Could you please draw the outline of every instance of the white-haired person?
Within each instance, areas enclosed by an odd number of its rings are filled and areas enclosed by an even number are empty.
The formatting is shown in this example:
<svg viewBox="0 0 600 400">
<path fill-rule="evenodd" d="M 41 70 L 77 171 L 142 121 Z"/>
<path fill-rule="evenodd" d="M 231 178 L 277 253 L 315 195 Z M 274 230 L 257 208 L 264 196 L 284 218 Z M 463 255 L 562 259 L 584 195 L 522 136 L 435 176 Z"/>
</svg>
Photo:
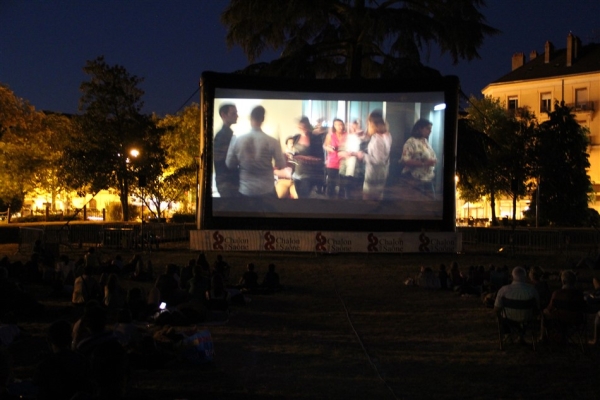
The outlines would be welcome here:
<svg viewBox="0 0 600 400">
<path fill-rule="evenodd" d="M 512 282 L 500 288 L 497 293 L 494 305 L 495 312 L 499 315 L 504 308 L 506 318 L 513 321 L 524 321 L 530 318 L 531 310 L 508 308 L 508 304 L 504 304 L 508 300 L 512 300 L 527 301 L 535 298 L 537 310 L 539 310 L 540 304 L 539 294 L 535 287 L 527 282 L 527 273 L 524 268 L 517 266 L 512 271 Z M 521 331 L 520 342 L 524 342 L 523 337 L 524 332 Z M 503 306 L 507 306 L 506 310 Z"/>
</svg>

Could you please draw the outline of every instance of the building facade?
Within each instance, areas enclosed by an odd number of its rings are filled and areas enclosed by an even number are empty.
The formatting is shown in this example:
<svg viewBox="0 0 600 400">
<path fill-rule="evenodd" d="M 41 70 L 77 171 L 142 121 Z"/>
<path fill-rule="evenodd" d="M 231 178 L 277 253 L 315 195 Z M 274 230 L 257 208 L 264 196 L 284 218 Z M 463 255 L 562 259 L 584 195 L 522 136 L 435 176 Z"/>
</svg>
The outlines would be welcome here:
<svg viewBox="0 0 600 400">
<path fill-rule="evenodd" d="M 525 107 L 535 115 L 540 123 L 548 119 L 547 112 L 552 110 L 556 101 L 563 102 L 572 109 L 579 124 L 588 128 L 590 135 L 589 160 L 591 165 L 588 172 L 599 201 L 591 201 L 589 206 L 600 211 L 600 118 L 598 114 L 600 107 L 600 44 L 592 43 L 585 45 L 575 36 L 569 32 L 566 39 L 566 48 L 556 49 L 551 42 L 545 42 L 544 53 L 538 54 L 535 50 L 530 53 L 527 60 L 524 53 L 517 53 L 512 56 L 512 71 L 486 86 L 482 91 L 483 95 L 501 99 L 507 108 L 516 112 Z M 507 214 L 503 209 L 499 216 Z M 520 208 L 525 209 L 526 205 L 520 204 Z"/>
</svg>

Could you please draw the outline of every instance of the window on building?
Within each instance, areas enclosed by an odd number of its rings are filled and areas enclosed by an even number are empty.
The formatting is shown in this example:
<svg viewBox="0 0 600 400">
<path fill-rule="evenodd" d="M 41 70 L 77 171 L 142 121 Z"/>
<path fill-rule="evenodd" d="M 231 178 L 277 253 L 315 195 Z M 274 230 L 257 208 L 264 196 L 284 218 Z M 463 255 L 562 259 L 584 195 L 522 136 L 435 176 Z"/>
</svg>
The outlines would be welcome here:
<svg viewBox="0 0 600 400">
<path fill-rule="evenodd" d="M 542 93 L 540 99 L 540 112 L 543 113 L 547 113 L 551 112 L 551 101 L 552 103 L 551 93 Z"/>
<path fill-rule="evenodd" d="M 509 96 L 508 99 L 508 109 L 509 111 L 516 112 L 518 108 L 518 97 L 516 96 Z"/>
<path fill-rule="evenodd" d="M 576 89 L 575 92 L 575 109 L 578 110 L 587 110 L 588 108 L 588 93 L 587 88 L 583 88 L 581 89 Z"/>
</svg>

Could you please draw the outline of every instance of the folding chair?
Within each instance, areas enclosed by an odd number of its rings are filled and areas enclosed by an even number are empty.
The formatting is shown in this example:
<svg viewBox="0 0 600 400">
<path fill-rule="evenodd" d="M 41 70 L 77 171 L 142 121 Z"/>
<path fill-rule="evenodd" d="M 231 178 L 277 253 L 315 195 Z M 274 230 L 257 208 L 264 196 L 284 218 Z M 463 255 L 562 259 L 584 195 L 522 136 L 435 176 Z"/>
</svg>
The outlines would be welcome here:
<svg viewBox="0 0 600 400">
<path fill-rule="evenodd" d="M 565 301 L 555 301 L 553 302 L 555 309 L 551 317 L 542 314 L 543 335 L 547 340 L 557 336 L 558 340 L 565 344 L 571 343 L 580 347 L 582 353 L 585 353 L 585 346 L 587 342 L 587 314 L 581 303 L 576 303 Z"/>
<path fill-rule="evenodd" d="M 501 302 L 502 306 L 497 315 L 498 330 L 500 346 L 500 350 L 504 350 L 504 343 L 508 341 L 513 342 L 516 335 L 519 340 L 525 336 L 528 329 L 531 333 L 531 337 L 533 350 L 536 351 L 536 338 L 535 329 L 537 325 L 536 314 L 537 316 L 538 306 L 534 297 L 526 300 L 518 300 L 502 297 Z"/>
</svg>

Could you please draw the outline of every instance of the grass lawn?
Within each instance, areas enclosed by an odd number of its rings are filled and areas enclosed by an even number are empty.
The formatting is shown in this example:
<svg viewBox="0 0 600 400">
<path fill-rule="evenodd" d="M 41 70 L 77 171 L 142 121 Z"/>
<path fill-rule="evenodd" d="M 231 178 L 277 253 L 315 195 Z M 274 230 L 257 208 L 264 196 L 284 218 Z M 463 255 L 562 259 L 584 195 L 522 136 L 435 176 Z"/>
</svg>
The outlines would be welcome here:
<svg viewBox="0 0 600 400">
<path fill-rule="evenodd" d="M 540 345 L 535 353 L 530 346 L 509 345 L 500 352 L 495 317 L 492 310 L 484 307 L 480 297 L 461 297 L 452 292 L 430 291 L 402 284 L 407 277 L 416 275 L 421 265 L 438 268 L 439 264 L 457 260 L 464 271 L 471 265 L 539 265 L 549 271 L 559 271 L 567 260 L 558 258 L 511 258 L 504 256 L 473 255 L 365 254 L 338 255 L 248 253 L 225 253 L 224 258 L 232 265 L 232 277 L 241 277 L 247 262 L 254 262 L 261 280 L 270 262 L 275 263 L 285 290 L 273 295 L 254 295 L 246 306 L 234 307 L 227 324 L 208 326 L 215 344 L 215 363 L 211 366 L 192 366 L 179 362 L 164 370 L 137 370 L 132 372 L 129 393 L 132 398 L 156 399 L 237 398 L 276 399 L 567 399 L 600 399 L 598 349 L 588 347 L 585 354 L 573 346 Z M 12 348 L 15 378 L 26 379 L 33 373 L 39 352 L 45 350 L 44 330 L 53 319 L 73 315 L 69 302 L 48 299 L 40 289 L 37 295 L 46 306 L 46 314 L 38 319 L 19 321 L 20 325 L 30 336 Z M 198 254 L 182 248 L 171 248 L 143 255 L 161 268 L 168 263 L 183 265 Z M 581 270 L 579 276 L 581 289 L 590 289 L 593 271 Z M 0 252 L 13 260 L 27 256 L 16 254 L 13 245 L 1 245 Z M 117 253 L 103 250 L 103 257 L 108 258 Z M 550 281 L 551 290 L 559 287 L 558 281 Z M 207 253 L 209 261 L 214 261 L 217 253 Z M 79 256 L 83 250 L 75 249 L 72 256 Z M 131 257 L 131 253 L 123 252 L 124 259 Z"/>
</svg>

